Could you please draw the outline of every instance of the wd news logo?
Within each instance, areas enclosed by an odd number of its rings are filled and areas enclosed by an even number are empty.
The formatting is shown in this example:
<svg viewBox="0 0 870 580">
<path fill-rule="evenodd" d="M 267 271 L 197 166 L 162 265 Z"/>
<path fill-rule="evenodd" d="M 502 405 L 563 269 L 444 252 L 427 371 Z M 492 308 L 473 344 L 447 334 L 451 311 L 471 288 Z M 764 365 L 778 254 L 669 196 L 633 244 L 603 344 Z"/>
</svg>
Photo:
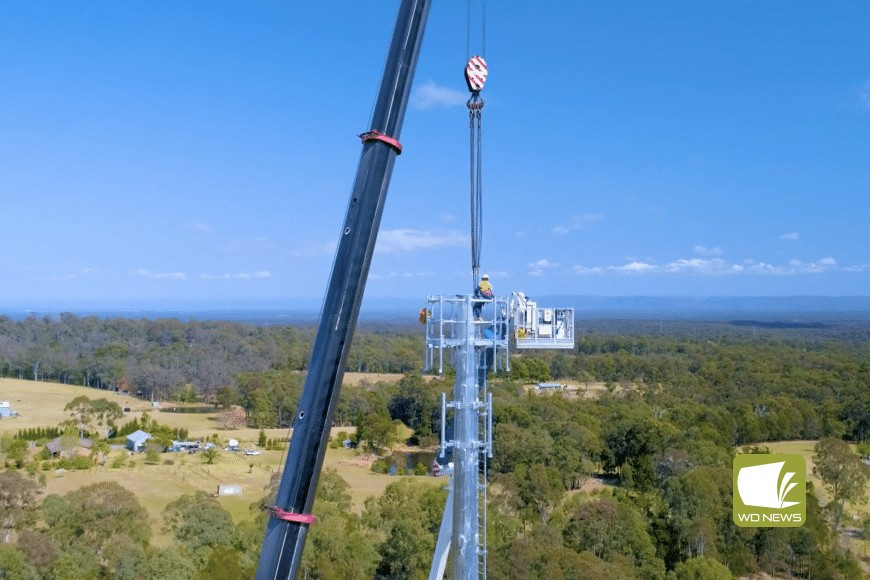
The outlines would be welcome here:
<svg viewBox="0 0 870 580">
<path fill-rule="evenodd" d="M 806 521 L 806 466 L 803 456 L 791 454 L 739 454 L 734 457 L 733 470 L 733 520 L 740 527 L 799 527 Z"/>
</svg>

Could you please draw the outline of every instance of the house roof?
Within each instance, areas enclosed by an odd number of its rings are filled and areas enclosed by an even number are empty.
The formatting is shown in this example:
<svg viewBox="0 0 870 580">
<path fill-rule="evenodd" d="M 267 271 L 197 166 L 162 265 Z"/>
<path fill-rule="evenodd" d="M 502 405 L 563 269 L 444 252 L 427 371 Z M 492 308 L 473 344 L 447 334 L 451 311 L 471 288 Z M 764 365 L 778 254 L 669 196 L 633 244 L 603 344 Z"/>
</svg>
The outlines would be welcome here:
<svg viewBox="0 0 870 580">
<path fill-rule="evenodd" d="M 141 443 L 153 437 L 148 433 L 141 430 L 137 430 L 126 437 L 127 440 L 136 443 Z"/>
<path fill-rule="evenodd" d="M 61 441 L 62 437 L 60 436 L 45 444 L 45 447 L 52 453 L 58 453 L 62 451 L 61 446 Z M 88 438 L 79 438 L 78 442 L 78 446 L 89 449 L 93 446 L 93 441 Z"/>
<path fill-rule="evenodd" d="M 0 401 L 0 407 L 2 407 L 6 408 L 10 407 L 10 402 Z"/>
</svg>

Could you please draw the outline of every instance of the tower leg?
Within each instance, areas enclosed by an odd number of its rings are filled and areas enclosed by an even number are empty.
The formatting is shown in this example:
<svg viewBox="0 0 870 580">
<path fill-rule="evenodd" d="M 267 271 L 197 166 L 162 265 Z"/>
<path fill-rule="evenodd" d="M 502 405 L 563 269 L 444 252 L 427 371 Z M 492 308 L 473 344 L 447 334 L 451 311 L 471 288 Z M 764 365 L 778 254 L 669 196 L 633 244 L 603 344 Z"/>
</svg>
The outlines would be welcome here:
<svg viewBox="0 0 870 580">
<path fill-rule="evenodd" d="M 453 527 L 453 486 L 452 475 L 449 475 L 448 494 L 441 523 L 429 576 L 429 580 L 442 580 L 446 569 L 450 546 Z"/>
<path fill-rule="evenodd" d="M 471 297 L 465 301 L 465 324 L 463 345 L 456 350 L 456 380 L 454 388 L 455 422 L 453 491 L 454 490 L 452 549 L 453 555 L 453 578 L 457 580 L 478 579 L 478 466 L 479 444 L 478 375 L 479 355 L 475 347 L 475 328 Z"/>
</svg>

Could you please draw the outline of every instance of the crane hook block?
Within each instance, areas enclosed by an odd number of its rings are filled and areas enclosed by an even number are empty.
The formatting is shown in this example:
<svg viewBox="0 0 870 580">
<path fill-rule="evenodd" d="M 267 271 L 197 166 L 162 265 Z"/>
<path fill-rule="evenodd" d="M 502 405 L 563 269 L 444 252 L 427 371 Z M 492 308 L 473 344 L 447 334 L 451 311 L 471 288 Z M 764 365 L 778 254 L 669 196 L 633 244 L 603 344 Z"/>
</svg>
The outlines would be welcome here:
<svg viewBox="0 0 870 580">
<path fill-rule="evenodd" d="M 469 90 L 473 93 L 479 92 L 483 87 L 486 81 L 488 73 L 487 65 L 483 57 L 479 56 L 474 56 L 468 60 L 465 70 L 465 77 Z"/>
<path fill-rule="evenodd" d="M 402 151 L 402 146 L 398 140 L 373 129 L 365 133 L 359 135 L 363 143 L 370 141 L 380 141 L 388 145 L 394 149 L 398 156 Z"/>
</svg>

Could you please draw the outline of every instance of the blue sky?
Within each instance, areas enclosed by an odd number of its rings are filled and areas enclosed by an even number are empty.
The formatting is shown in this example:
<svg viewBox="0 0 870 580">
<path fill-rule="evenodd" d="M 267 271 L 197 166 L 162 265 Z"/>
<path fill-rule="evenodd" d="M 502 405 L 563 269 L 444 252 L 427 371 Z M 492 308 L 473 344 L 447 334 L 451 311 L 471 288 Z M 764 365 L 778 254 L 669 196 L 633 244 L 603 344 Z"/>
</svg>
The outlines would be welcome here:
<svg viewBox="0 0 870 580">
<path fill-rule="evenodd" d="M 648 295 L 866 295 L 870 286 L 870 8 L 865 2 L 559 2 L 499 2 L 489 4 L 486 55 L 491 72 L 484 94 L 484 265 L 499 292 L 523 290 L 530 294 Z M 367 128 L 398 2 L 350 0 L 326 3 L 232 2 L 8 2 L 0 4 L 0 243 L 0 303 L 41 305 L 60 302 L 271 302 L 321 299 L 361 147 L 355 136 Z M 462 71 L 466 55 L 465 3 L 435 1 L 402 134 L 405 151 L 397 161 L 367 290 L 369 298 L 469 291 L 467 116 Z"/>
</svg>

